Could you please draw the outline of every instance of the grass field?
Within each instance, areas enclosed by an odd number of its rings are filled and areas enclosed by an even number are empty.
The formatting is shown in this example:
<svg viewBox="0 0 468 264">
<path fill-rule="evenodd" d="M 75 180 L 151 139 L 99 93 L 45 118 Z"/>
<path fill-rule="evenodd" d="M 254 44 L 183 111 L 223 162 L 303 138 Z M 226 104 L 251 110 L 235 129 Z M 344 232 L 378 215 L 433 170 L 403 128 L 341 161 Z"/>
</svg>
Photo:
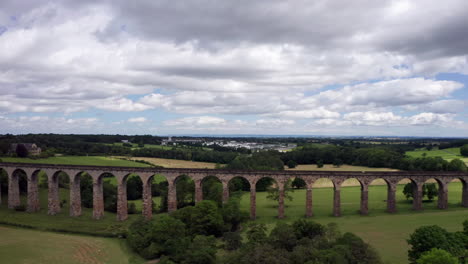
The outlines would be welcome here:
<svg viewBox="0 0 468 264">
<path fill-rule="evenodd" d="M 459 147 L 457 148 L 450 148 L 444 149 L 438 150 L 440 149 L 435 149 L 428 151 L 428 150 L 424 148 L 419 150 L 412 151 L 408 151 L 407 150 L 406 155 L 413 157 L 423 157 L 424 153 L 427 157 L 441 157 L 446 160 L 449 161 L 454 160 L 452 159 L 458 158 L 462 160 L 467 164 L 468 164 L 468 157 L 463 157 L 460 153 L 460 149 Z"/>
<path fill-rule="evenodd" d="M 398 213 L 394 214 L 385 213 L 386 203 L 386 186 L 380 185 L 373 185 L 369 187 L 369 216 L 360 216 L 358 212 L 360 200 L 360 187 L 343 187 L 341 193 L 342 217 L 337 218 L 331 216 L 333 197 L 333 189 L 322 186 L 313 189 L 313 204 L 314 216 L 313 220 L 325 224 L 331 222 L 338 223 L 342 231 L 354 232 L 373 245 L 379 252 L 387 263 L 406 263 L 407 246 L 406 240 L 417 227 L 424 225 L 436 224 L 444 227 L 452 231 L 461 229 L 461 222 L 468 218 L 468 210 L 459 206 L 461 198 L 461 182 L 451 182 L 449 186 L 449 209 L 445 211 L 436 210 L 436 201 L 424 203 L 424 211 L 420 212 L 411 211 L 411 203 L 404 198 L 402 193 L 403 185 L 399 185 L 397 191 L 397 205 Z M 103 220 L 91 220 L 92 210 L 83 208 L 84 215 L 73 219 L 68 216 L 68 205 L 62 208 L 62 212 L 55 216 L 48 216 L 46 208 L 47 204 L 47 190 L 41 190 L 40 196 L 42 209 L 39 213 L 18 212 L 7 209 L 5 204 L 6 196 L 2 197 L 4 202 L 0 206 L 0 221 L 18 224 L 31 225 L 43 230 L 58 229 L 76 232 L 85 232 L 97 234 L 115 234 L 123 231 L 137 215 L 130 215 L 129 221 L 123 222 L 115 222 L 115 214 L 106 212 Z M 257 192 L 257 221 L 265 223 L 271 228 L 277 221 L 291 221 L 303 217 L 305 213 L 305 190 L 296 190 L 291 193 L 294 201 L 286 201 L 285 215 L 287 219 L 281 220 L 277 219 L 277 203 L 266 199 L 266 192 Z M 245 193 L 242 197 L 241 202 L 242 210 L 248 211 L 250 207 L 249 194 Z M 68 191 L 61 188 L 61 198 L 68 200 Z M 141 211 L 141 200 L 133 201 Z M 159 197 L 154 197 L 155 203 L 159 205 Z M 16 254 L 13 250 L 12 255 Z M 22 197 L 24 203 L 25 197 Z"/>
<path fill-rule="evenodd" d="M 84 165 L 107 166 L 116 166 L 139 167 L 148 167 L 149 165 L 141 163 L 109 157 L 97 156 L 56 156 L 58 157 L 53 157 L 41 159 L 20 158 L 6 157 L 0 157 L 0 159 L 4 162 L 32 163 L 45 164 L 51 164 L 74 165 Z"/>
<path fill-rule="evenodd" d="M 0 259 L 1 263 L 16 264 L 30 263 L 63 264 L 82 264 L 89 263 L 96 264 L 113 263 L 117 264 L 138 263 L 144 263 L 143 259 L 133 254 L 126 246 L 125 241 L 117 239 L 103 238 L 46 232 L 0 226 Z"/>
<path fill-rule="evenodd" d="M 324 224 L 331 222 L 336 222 L 344 232 L 352 232 L 357 234 L 375 247 L 387 263 L 407 263 L 407 253 L 408 247 L 406 240 L 413 231 L 419 226 L 436 224 L 453 231 L 462 229 L 461 223 L 468 218 L 468 209 L 460 207 L 462 186 L 460 182 L 451 182 L 449 186 L 449 209 L 445 211 L 436 210 L 437 201 L 423 203 L 424 211 L 420 212 L 411 211 L 411 203 L 405 199 L 402 193 L 403 185 L 398 185 L 397 192 L 397 205 L 398 213 L 394 214 L 385 213 L 386 205 L 386 186 L 374 185 L 369 187 L 369 216 L 361 216 L 358 212 L 360 204 L 360 187 L 343 187 L 341 193 L 341 199 L 342 217 L 332 217 L 333 188 L 313 188 L 313 202 L 314 220 Z M 285 201 L 285 212 L 286 218 L 282 220 L 277 219 L 277 202 L 266 199 L 266 192 L 257 192 L 256 202 L 257 206 L 257 221 L 267 224 L 271 229 L 277 221 L 291 221 L 305 216 L 305 190 L 297 190 L 291 193 L 294 201 Z M 241 205 L 243 210 L 249 210 L 250 206 L 249 193 L 242 195 Z"/>
</svg>

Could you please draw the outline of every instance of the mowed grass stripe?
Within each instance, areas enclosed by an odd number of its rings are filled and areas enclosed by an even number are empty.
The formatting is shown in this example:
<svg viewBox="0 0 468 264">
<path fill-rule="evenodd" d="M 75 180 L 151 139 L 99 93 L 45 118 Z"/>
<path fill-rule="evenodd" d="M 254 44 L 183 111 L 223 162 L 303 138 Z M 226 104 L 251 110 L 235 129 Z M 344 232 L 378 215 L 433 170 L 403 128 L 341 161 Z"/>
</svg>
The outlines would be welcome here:
<svg viewBox="0 0 468 264">
<path fill-rule="evenodd" d="M 105 263 L 128 264 L 131 257 L 137 263 L 143 263 L 143 260 L 132 254 L 128 254 L 129 250 L 121 248 L 123 246 L 117 239 L 103 238 L 46 232 L 0 226 L 1 239 L 0 240 L 0 263 L 17 264 L 29 263 L 66 264 L 90 263 L 97 264 Z"/>
</svg>

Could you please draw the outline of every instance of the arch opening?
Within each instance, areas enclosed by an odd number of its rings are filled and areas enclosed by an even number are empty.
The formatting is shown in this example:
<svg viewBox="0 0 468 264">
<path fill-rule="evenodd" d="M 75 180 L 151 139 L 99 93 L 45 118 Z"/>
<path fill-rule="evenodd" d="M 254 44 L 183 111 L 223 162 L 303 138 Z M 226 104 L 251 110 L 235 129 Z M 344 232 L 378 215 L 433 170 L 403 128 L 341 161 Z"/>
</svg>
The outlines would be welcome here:
<svg viewBox="0 0 468 264">
<path fill-rule="evenodd" d="M 416 187 L 416 182 L 413 180 L 409 178 L 406 178 L 399 180 L 396 185 L 395 202 L 396 200 L 396 208 L 399 212 L 404 211 L 412 211 L 413 207 L 413 197 L 414 193 L 413 189 L 417 188 Z"/>
<path fill-rule="evenodd" d="M 0 168 L 0 207 L 7 204 L 8 198 L 8 183 L 9 183 L 7 171 L 2 168 Z"/>
<path fill-rule="evenodd" d="M 465 193 L 462 191 L 467 189 L 467 183 L 464 179 L 460 178 L 456 178 L 458 179 L 454 179 L 447 183 L 448 197 L 447 196 L 448 202 L 448 206 L 449 208 L 454 207 L 459 207 L 464 206 L 463 204 L 463 198 L 464 200 L 463 194 Z"/>
<path fill-rule="evenodd" d="M 278 217 L 279 194 L 278 189 L 278 184 L 274 178 L 268 177 L 262 177 L 256 182 L 255 187 L 256 216 L 265 217 Z"/>
<path fill-rule="evenodd" d="M 165 176 L 160 174 L 157 174 L 150 177 L 149 181 L 151 184 L 152 199 L 153 205 L 153 213 L 163 213 L 168 211 L 168 180 Z"/>
<path fill-rule="evenodd" d="M 221 207 L 223 203 L 223 186 L 221 180 L 215 176 L 210 175 L 206 177 L 204 177 L 201 181 L 201 185 L 200 187 L 202 191 L 202 199 L 205 200 L 211 200 L 215 202 L 218 206 L 219 207 Z"/>
<path fill-rule="evenodd" d="M 334 184 L 331 179 L 327 178 L 320 178 L 313 182 L 312 189 L 313 211 L 315 216 L 330 216 L 333 208 L 334 192 Z"/>
<path fill-rule="evenodd" d="M 378 178 L 373 180 L 369 183 L 368 192 L 369 192 L 368 199 L 368 203 L 369 213 L 383 213 L 388 211 L 388 196 L 390 185 L 388 181 L 382 178 Z"/>
<path fill-rule="evenodd" d="M 359 214 L 361 209 L 361 194 L 363 186 L 359 179 L 355 178 L 349 178 L 341 183 L 341 195 L 340 193 L 341 199 L 341 215 L 348 215 Z"/>
<path fill-rule="evenodd" d="M 186 206 L 193 206 L 195 203 L 195 183 L 193 179 L 187 175 L 179 175 L 174 181 L 174 183 L 176 187 L 176 192 L 177 208 L 182 208 Z"/>
</svg>

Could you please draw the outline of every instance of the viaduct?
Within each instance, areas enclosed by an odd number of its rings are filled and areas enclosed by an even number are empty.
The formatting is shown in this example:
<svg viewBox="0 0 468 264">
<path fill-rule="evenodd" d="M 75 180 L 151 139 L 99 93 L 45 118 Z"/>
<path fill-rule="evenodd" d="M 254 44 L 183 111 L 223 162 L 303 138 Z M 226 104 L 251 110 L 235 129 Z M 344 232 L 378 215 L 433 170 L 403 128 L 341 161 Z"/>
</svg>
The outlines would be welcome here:
<svg viewBox="0 0 468 264">
<path fill-rule="evenodd" d="M 149 220 L 152 216 L 152 204 L 151 185 L 154 175 L 164 175 L 168 182 L 168 208 L 169 212 L 177 210 L 176 191 L 176 182 L 180 176 L 185 175 L 191 178 L 195 183 L 195 198 L 196 202 L 202 201 L 202 182 L 206 177 L 213 176 L 219 179 L 223 187 L 223 202 L 229 198 L 229 181 L 236 177 L 244 177 L 250 184 L 250 215 L 252 219 L 256 219 L 256 182 L 262 178 L 269 177 L 276 181 L 279 191 L 278 218 L 284 218 L 284 185 L 290 179 L 298 177 L 306 182 L 306 194 L 305 217 L 313 217 L 312 185 L 320 178 L 329 178 L 334 184 L 334 195 L 332 212 L 334 216 L 340 216 L 341 212 L 340 192 L 342 183 L 346 180 L 352 178 L 357 179 L 361 186 L 360 213 L 364 215 L 368 214 L 368 188 L 372 181 L 378 179 L 384 179 L 387 185 L 387 212 L 392 213 L 396 212 L 396 203 L 395 199 L 397 183 L 404 179 L 409 179 L 413 185 L 413 210 L 422 210 L 422 202 L 423 184 L 430 179 L 435 179 L 438 184 L 438 209 L 446 209 L 448 205 L 448 185 L 452 180 L 459 179 L 462 183 L 462 189 L 461 206 L 468 207 L 468 173 L 458 172 L 413 172 L 405 171 L 383 172 L 305 171 L 236 171 L 205 169 L 172 169 L 94 166 L 58 165 L 15 163 L 0 163 L 0 169 L 5 170 L 8 175 L 8 208 L 14 208 L 20 204 L 18 172 L 22 171 L 27 177 L 27 212 L 35 212 L 39 210 L 38 176 L 39 171 L 45 172 L 48 178 L 48 214 L 54 215 L 60 212 L 58 177 L 59 172 L 65 172 L 70 178 L 70 217 L 81 216 L 80 178 L 83 172 L 89 173 L 93 180 L 93 219 L 101 219 L 104 214 L 103 175 L 109 173 L 115 176 L 118 184 L 117 215 L 117 220 L 122 221 L 127 219 L 127 205 L 126 182 L 129 174 L 137 174 L 143 182 L 143 207 L 142 214 Z"/>
</svg>

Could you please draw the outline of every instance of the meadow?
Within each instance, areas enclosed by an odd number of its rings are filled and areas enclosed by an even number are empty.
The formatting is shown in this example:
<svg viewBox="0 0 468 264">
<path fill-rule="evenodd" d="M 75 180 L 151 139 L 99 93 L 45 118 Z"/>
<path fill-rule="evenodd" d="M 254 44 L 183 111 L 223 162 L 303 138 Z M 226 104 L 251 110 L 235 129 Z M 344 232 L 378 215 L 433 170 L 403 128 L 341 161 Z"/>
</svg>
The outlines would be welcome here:
<svg viewBox="0 0 468 264">
<path fill-rule="evenodd" d="M 424 202 L 424 211 L 416 212 L 411 210 L 411 201 L 407 201 L 402 193 L 403 185 L 398 185 L 397 196 L 397 214 L 386 214 L 386 186 L 380 185 L 372 185 L 369 189 L 369 216 L 361 216 L 358 212 L 360 201 L 360 188 L 356 186 L 343 187 L 341 197 L 342 217 L 331 217 L 333 198 L 333 189 L 328 187 L 313 188 L 313 207 L 314 215 L 313 220 L 324 224 L 331 222 L 337 223 L 343 232 L 352 232 L 357 234 L 375 247 L 387 263 L 407 263 L 406 256 L 408 248 L 406 240 L 413 231 L 419 226 L 437 224 L 452 231 L 461 230 L 461 223 L 468 218 L 468 209 L 460 207 L 461 193 L 461 182 L 451 182 L 449 186 L 449 209 L 444 211 L 436 209 L 437 200 L 430 202 Z M 47 190 L 41 190 L 41 211 L 33 214 L 13 211 L 6 208 L 5 202 L 0 207 L 0 222 L 33 226 L 42 230 L 54 230 L 59 231 L 92 233 L 96 235 L 117 235 L 126 230 L 130 222 L 140 215 L 130 215 L 129 221 L 121 222 L 115 221 L 115 214 L 106 212 L 103 220 L 91 220 L 92 210 L 85 207 L 82 216 L 75 218 L 68 217 L 68 204 L 62 208 L 62 212 L 55 216 L 48 216 L 46 208 L 47 202 Z M 257 192 L 257 221 L 266 224 L 270 229 L 279 221 L 291 221 L 303 217 L 305 213 L 305 190 L 299 189 L 290 193 L 293 198 L 292 202 L 286 199 L 285 219 L 277 220 L 277 202 L 266 199 L 266 192 Z M 249 193 L 245 192 L 242 196 L 241 203 L 242 210 L 248 212 L 250 207 Z M 67 189 L 61 189 L 61 198 L 68 199 L 68 193 Z M 135 200 L 135 204 L 141 209 L 141 200 Z M 160 204 L 160 197 L 154 197 L 156 204 Z M 2 201 L 6 201 L 5 196 Z M 320 186 L 328 186 L 324 184 Z"/>
<path fill-rule="evenodd" d="M 11 264 L 36 263 L 59 264 L 74 264 L 91 263 L 96 264 L 113 263 L 117 264 L 138 263 L 144 263 L 144 260 L 132 253 L 125 243 L 123 239 L 117 239 L 94 237 L 46 232 L 41 231 L 0 226 L 1 239 L 0 240 L 0 250 L 1 262 Z"/>
<path fill-rule="evenodd" d="M 417 150 L 411 151 L 407 151 L 405 154 L 411 157 L 423 157 L 424 155 L 427 157 L 440 157 L 448 161 L 450 161 L 456 158 L 463 160 L 468 166 L 468 157 L 465 157 L 460 154 L 460 146 L 455 148 L 439 149 L 435 148 L 431 150 L 426 150 L 428 149 L 424 148 Z"/>
</svg>

